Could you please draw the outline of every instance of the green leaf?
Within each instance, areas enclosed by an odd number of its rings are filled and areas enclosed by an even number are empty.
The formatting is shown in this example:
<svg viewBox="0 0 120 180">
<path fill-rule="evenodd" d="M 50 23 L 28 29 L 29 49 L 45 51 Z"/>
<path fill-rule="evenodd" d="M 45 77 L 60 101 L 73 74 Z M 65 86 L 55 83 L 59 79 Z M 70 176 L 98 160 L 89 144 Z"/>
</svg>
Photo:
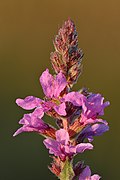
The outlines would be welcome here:
<svg viewBox="0 0 120 180">
<path fill-rule="evenodd" d="M 72 162 L 70 160 L 66 160 L 64 164 L 63 163 L 63 168 L 60 174 L 60 180 L 72 180 L 73 176 L 74 178 L 74 173 L 72 165 Z"/>
</svg>

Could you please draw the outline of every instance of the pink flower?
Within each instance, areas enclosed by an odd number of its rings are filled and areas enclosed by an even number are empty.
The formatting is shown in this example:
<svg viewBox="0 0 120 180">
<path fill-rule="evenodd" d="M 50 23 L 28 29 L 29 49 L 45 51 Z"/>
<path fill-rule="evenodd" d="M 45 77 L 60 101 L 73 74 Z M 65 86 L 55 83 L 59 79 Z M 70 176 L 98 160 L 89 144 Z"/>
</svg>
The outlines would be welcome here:
<svg viewBox="0 0 120 180">
<path fill-rule="evenodd" d="M 84 104 L 83 110 L 83 114 L 87 116 L 87 118 L 91 118 L 95 117 L 99 115 L 100 116 L 104 115 L 104 108 L 108 106 L 109 106 L 110 103 L 108 102 L 110 101 L 104 102 L 104 97 L 103 97 L 99 94 L 91 94 L 87 99 L 87 100 Z"/>
<path fill-rule="evenodd" d="M 63 72 L 59 72 L 57 76 L 56 74 L 56 77 L 54 77 L 50 74 L 48 69 L 45 69 L 47 70 L 43 72 L 40 78 L 40 80 L 44 93 L 48 99 L 47 102 L 43 101 L 44 108 L 48 108 L 49 111 L 52 107 L 59 115 L 65 116 L 66 114 L 66 110 L 65 112 L 66 107 L 65 102 L 60 101 L 62 100 L 60 94 L 65 88 L 67 84 L 67 82 L 65 76 L 61 73 Z"/>
<path fill-rule="evenodd" d="M 40 78 L 40 80 L 44 93 L 46 97 L 45 100 L 32 96 L 28 96 L 24 99 L 22 99 L 18 98 L 16 101 L 17 105 L 23 108 L 24 109 L 29 110 L 36 109 L 32 112 L 34 113 L 26 114 L 25 114 L 23 118 L 20 120 L 19 124 L 21 124 L 24 126 L 17 130 L 17 132 L 13 135 L 16 135 L 24 131 L 31 132 L 35 131 L 40 132 L 47 128 L 49 125 L 45 123 L 44 122 L 41 118 L 44 116 L 44 112 L 50 111 L 53 110 L 61 116 L 65 116 L 66 114 L 66 101 L 73 102 L 74 105 L 81 106 L 82 104 L 82 98 L 84 98 L 84 96 L 83 95 L 76 92 L 71 92 L 66 95 L 64 95 L 64 98 L 60 95 L 61 93 L 65 88 L 67 84 L 66 78 L 65 77 L 61 72 L 55 77 L 54 77 L 50 74 L 48 69 L 45 69 L 47 70 L 43 72 Z M 77 99 L 79 100 L 74 101 L 74 99 Z M 78 95 L 80 98 L 78 99 Z"/>
<path fill-rule="evenodd" d="M 103 97 L 99 94 L 93 94 L 89 96 L 84 102 L 82 108 L 83 110 L 81 116 L 81 122 L 85 124 L 95 123 L 97 122 L 101 122 L 107 124 L 106 121 L 103 120 L 98 118 L 98 116 L 100 116 L 104 115 L 104 108 L 108 106 L 109 106 L 110 103 L 108 102 L 110 101 L 104 102 L 104 97 Z"/>
<path fill-rule="evenodd" d="M 71 92 L 69 93 L 63 97 L 65 102 L 68 102 L 66 101 L 70 102 L 75 106 L 81 106 L 82 107 L 84 102 L 86 101 L 86 97 L 82 94 L 78 92 Z"/>
<path fill-rule="evenodd" d="M 89 142 L 93 141 L 93 137 L 96 136 L 100 136 L 105 132 L 109 130 L 109 126 L 105 124 L 93 124 L 95 125 L 90 126 L 92 125 L 89 125 L 82 130 L 79 135 L 77 139 L 79 143 L 80 140 L 80 142 L 87 138 L 89 141 Z"/>
<path fill-rule="evenodd" d="M 37 108 L 33 113 L 28 114 L 24 114 L 23 118 L 19 121 L 19 125 L 20 124 L 24 125 L 16 131 L 13 136 L 15 136 L 23 132 L 36 132 L 42 134 L 47 134 L 45 135 L 49 134 L 46 132 L 50 132 L 48 133 L 52 132 L 54 134 L 55 129 L 50 126 L 43 121 L 42 118 L 44 115 L 44 113 L 42 109 L 41 108 Z"/>
<path fill-rule="evenodd" d="M 65 102 L 61 102 L 60 94 L 64 89 L 66 87 L 67 83 L 65 76 L 60 72 L 56 77 L 54 77 L 50 74 L 48 69 L 45 69 L 47 70 L 43 72 L 40 78 L 40 80 L 44 93 L 45 94 L 47 99 L 46 101 L 42 100 L 39 98 L 31 96 L 29 96 L 24 99 L 17 99 L 16 101 L 17 105 L 23 108 L 23 109 L 30 110 L 38 107 L 42 107 L 44 112 L 49 111 L 47 110 L 53 109 L 60 115 L 61 115 L 65 116 L 66 114 L 65 108 L 66 108 Z"/>
<path fill-rule="evenodd" d="M 93 148 L 92 144 L 88 143 L 81 143 L 76 145 L 72 145 L 71 141 L 70 143 L 70 138 L 68 132 L 64 129 L 59 129 L 61 130 L 57 130 L 55 134 L 56 136 L 56 140 L 48 138 L 43 141 L 46 147 L 47 148 L 49 149 L 49 153 L 52 154 L 56 155 L 54 156 L 58 156 L 64 161 L 66 158 L 67 155 L 70 159 L 73 155 L 74 155 L 78 153 L 81 153 L 85 151 L 86 150 L 93 149 Z"/>
<path fill-rule="evenodd" d="M 98 122 L 103 123 L 107 125 L 107 122 L 106 121 L 99 118 L 99 116 L 105 115 L 104 114 L 104 108 L 108 106 L 110 104 L 107 100 L 107 102 L 104 102 L 104 98 L 99 94 L 92 94 L 88 97 L 84 96 L 85 95 L 78 93 L 80 92 L 72 92 L 68 93 L 68 94 L 64 96 L 64 101 L 68 101 L 72 103 L 75 106 L 81 107 L 81 113 L 80 120 L 81 124 L 87 125 L 88 124 L 92 124 Z"/>
</svg>

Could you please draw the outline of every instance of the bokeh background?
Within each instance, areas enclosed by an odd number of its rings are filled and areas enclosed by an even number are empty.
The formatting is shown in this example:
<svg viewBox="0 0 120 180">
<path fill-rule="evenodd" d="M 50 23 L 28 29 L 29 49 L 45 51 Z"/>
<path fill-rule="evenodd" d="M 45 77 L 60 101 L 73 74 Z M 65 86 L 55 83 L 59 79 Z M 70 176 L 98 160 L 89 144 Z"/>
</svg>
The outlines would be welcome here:
<svg viewBox="0 0 120 180">
<path fill-rule="evenodd" d="M 78 82 L 73 89 L 76 90 L 84 86 L 88 87 L 90 91 L 97 93 L 98 91 L 105 96 L 105 98 L 111 102 L 111 106 L 106 109 L 104 119 L 108 120 L 110 125 L 110 131 L 104 134 L 103 136 L 95 138 L 94 145 L 94 150 L 90 152 L 85 152 L 85 154 L 77 156 L 75 160 L 85 159 L 85 163 L 89 165 L 94 173 L 96 172 L 102 176 L 102 180 L 120 180 L 120 174 L 119 168 L 120 162 L 120 141 L 119 134 L 120 122 L 119 118 L 120 78 L 120 2 L 119 0 L 106 0 L 102 1 L 90 0 L 37 0 L 1 0 L 0 3 L 0 85 L 1 83 L 0 92 L 0 106 L 1 113 L 0 120 L 0 180 L 27 180 L 56 179 L 56 177 L 51 174 L 47 168 L 47 165 L 50 164 L 51 160 L 48 156 L 48 152 L 42 143 L 43 138 L 37 134 L 24 133 L 14 138 L 11 136 L 19 126 L 18 123 L 19 120 L 25 112 L 15 104 L 15 99 L 19 97 L 23 98 L 28 95 L 34 95 L 42 98 L 43 94 L 39 81 L 40 74 L 48 67 L 51 73 L 53 72 L 49 61 L 50 52 L 54 50 L 52 42 L 59 28 L 69 16 L 75 22 L 79 36 L 79 45 L 83 50 L 84 54 L 83 63 L 83 73 Z M 47 119 L 47 121 L 52 121 L 51 119 Z"/>
</svg>

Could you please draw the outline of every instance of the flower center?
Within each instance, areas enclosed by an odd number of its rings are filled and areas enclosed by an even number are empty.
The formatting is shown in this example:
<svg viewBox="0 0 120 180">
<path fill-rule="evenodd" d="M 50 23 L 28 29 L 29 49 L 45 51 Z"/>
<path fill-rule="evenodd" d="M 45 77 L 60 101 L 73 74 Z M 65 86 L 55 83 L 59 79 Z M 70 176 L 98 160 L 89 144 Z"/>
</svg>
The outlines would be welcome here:
<svg viewBox="0 0 120 180">
<path fill-rule="evenodd" d="M 50 100 L 57 105 L 60 105 L 61 103 L 59 99 L 52 98 L 54 99 Z"/>
</svg>

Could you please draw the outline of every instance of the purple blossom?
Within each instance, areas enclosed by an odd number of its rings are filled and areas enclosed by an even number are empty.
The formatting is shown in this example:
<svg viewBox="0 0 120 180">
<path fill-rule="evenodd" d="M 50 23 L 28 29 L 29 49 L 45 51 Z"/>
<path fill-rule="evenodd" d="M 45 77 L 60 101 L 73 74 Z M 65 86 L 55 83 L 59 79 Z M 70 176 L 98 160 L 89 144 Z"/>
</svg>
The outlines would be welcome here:
<svg viewBox="0 0 120 180">
<path fill-rule="evenodd" d="M 91 149 L 93 148 L 92 144 L 88 143 L 81 143 L 76 145 L 72 145 L 71 141 L 70 143 L 70 138 L 68 133 L 65 129 L 61 129 L 56 131 L 56 140 L 48 138 L 44 140 L 45 147 L 49 149 L 49 153 L 52 154 L 56 155 L 54 156 L 58 156 L 64 161 L 66 158 L 66 156 L 71 157 L 76 154 L 79 153 L 81 153 L 85 151 L 86 150 Z"/>
<path fill-rule="evenodd" d="M 95 174 L 91 176 L 91 171 L 89 167 L 90 166 L 86 166 L 86 168 L 84 168 L 84 169 L 80 175 L 79 178 L 79 180 L 99 180 L 100 178 L 100 176 L 96 174 Z"/>
<path fill-rule="evenodd" d="M 61 100 L 60 93 L 63 91 L 67 84 L 67 82 L 65 76 L 61 73 L 63 72 L 57 73 L 59 74 L 55 76 L 57 77 L 54 77 L 50 74 L 48 69 L 45 69 L 47 70 L 43 72 L 40 78 L 40 80 L 44 93 L 48 99 L 49 97 L 50 99 L 51 100 L 47 101 L 47 105 L 45 101 L 43 104 L 44 104 L 44 107 L 48 107 L 48 109 L 49 109 L 53 108 L 59 115 L 63 115 L 64 117 L 66 114 L 66 110 L 65 112 L 66 107 L 65 102 L 62 102 Z"/>
<path fill-rule="evenodd" d="M 16 131 L 13 136 L 15 136 L 23 132 L 33 132 L 44 133 L 45 130 L 49 129 L 49 125 L 48 125 L 41 119 L 44 115 L 44 113 L 42 109 L 41 108 L 37 108 L 33 113 L 28 114 L 24 114 L 23 118 L 19 121 L 19 125 L 20 124 L 24 125 Z"/>
<path fill-rule="evenodd" d="M 105 124 L 93 124 L 95 125 L 90 126 L 92 125 L 89 125 L 83 129 L 80 133 L 78 139 L 78 143 L 80 140 L 80 142 L 84 140 L 86 137 L 89 141 L 90 143 L 92 141 L 94 136 L 100 136 L 105 132 L 109 130 L 109 126 Z"/>
<path fill-rule="evenodd" d="M 63 72 L 59 72 L 57 76 L 56 74 L 56 77 L 54 77 L 50 74 L 48 69 L 45 69 L 47 70 L 43 72 L 40 78 L 40 80 L 44 93 L 47 96 L 45 97 L 52 98 L 58 98 L 60 94 L 65 87 L 66 87 L 67 83 L 65 76 L 61 73 Z"/>
<path fill-rule="evenodd" d="M 97 117 L 97 116 L 101 116 L 104 115 L 104 108 L 108 106 L 110 104 L 109 101 L 108 101 L 104 103 L 104 97 L 103 97 L 99 94 L 93 94 L 88 97 L 88 98 L 82 94 L 78 92 L 72 92 L 68 93 L 68 94 L 64 96 L 64 100 L 67 101 L 71 102 L 74 106 L 82 106 L 82 116 L 84 116 L 88 119 L 93 118 L 93 119 Z"/>
<path fill-rule="evenodd" d="M 86 101 L 84 101 L 83 105 L 82 109 L 83 107 L 82 117 L 83 119 L 87 118 L 85 119 L 95 119 L 99 116 L 105 115 L 104 114 L 104 108 L 108 106 L 109 106 L 110 103 L 108 102 L 110 101 L 104 102 L 104 97 L 103 97 L 99 94 L 93 94 L 89 96 Z"/>
<path fill-rule="evenodd" d="M 49 110 L 54 109 L 59 115 L 63 115 L 64 117 L 66 114 L 66 110 L 65 112 L 66 107 L 65 102 L 62 102 L 60 97 L 60 93 L 63 91 L 67 84 L 66 78 L 65 77 L 61 72 L 55 77 L 54 77 L 50 74 L 48 69 L 45 69 L 47 70 L 43 72 L 40 78 L 40 80 L 44 93 L 45 94 L 47 99 L 46 101 L 42 100 L 39 98 L 31 96 L 29 96 L 24 99 L 17 99 L 16 102 L 18 105 L 24 109 L 29 110 L 42 106 L 44 112 L 48 111 Z"/>
<path fill-rule="evenodd" d="M 66 94 L 62 97 L 60 94 L 65 88 L 67 86 L 67 82 L 65 76 L 64 76 L 61 71 L 56 77 L 54 77 L 50 74 L 48 69 L 46 69 L 42 74 L 40 78 L 40 82 L 42 86 L 46 99 L 45 101 L 39 98 L 31 96 L 29 96 L 24 99 L 17 99 L 16 102 L 18 105 L 24 109 L 29 110 L 42 106 L 44 112 L 54 109 L 59 115 L 64 116 L 66 115 L 66 103 L 64 102 L 70 102 L 75 106 L 82 106 L 86 98 L 83 94 L 81 94 L 78 92 L 71 92 L 67 94 Z"/>
<path fill-rule="evenodd" d="M 97 117 L 100 116 L 104 115 L 104 108 L 108 106 L 110 104 L 107 100 L 107 102 L 104 102 L 104 98 L 99 94 L 93 94 L 88 97 L 88 98 L 78 92 L 72 92 L 68 93 L 68 94 L 64 96 L 65 101 L 69 101 L 70 102 L 75 106 L 81 106 L 82 108 L 81 117 L 80 122 L 85 125 L 94 123 L 99 122 L 106 124 L 108 123 L 106 121 L 99 118 Z"/>
<path fill-rule="evenodd" d="M 106 125 L 107 128 L 108 123 L 104 120 L 98 117 L 104 115 L 104 108 L 108 106 L 110 104 L 107 100 L 107 102 L 104 102 L 104 98 L 99 94 L 92 94 L 88 97 L 87 97 L 82 94 L 78 92 L 71 92 L 69 93 L 63 97 L 65 102 L 69 101 L 70 102 L 76 107 L 76 106 L 80 107 L 81 111 L 79 111 L 79 115 L 80 123 L 85 126 L 89 124 L 102 123 Z"/>
<path fill-rule="evenodd" d="M 64 101 L 67 102 L 67 101 L 70 102 L 75 106 L 83 106 L 84 101 L 86 101 L 86 97 L 82 94 L 78 92 L 72 92 L 68 93 L 68 94 L 64 96 Z"/>
</svg>

